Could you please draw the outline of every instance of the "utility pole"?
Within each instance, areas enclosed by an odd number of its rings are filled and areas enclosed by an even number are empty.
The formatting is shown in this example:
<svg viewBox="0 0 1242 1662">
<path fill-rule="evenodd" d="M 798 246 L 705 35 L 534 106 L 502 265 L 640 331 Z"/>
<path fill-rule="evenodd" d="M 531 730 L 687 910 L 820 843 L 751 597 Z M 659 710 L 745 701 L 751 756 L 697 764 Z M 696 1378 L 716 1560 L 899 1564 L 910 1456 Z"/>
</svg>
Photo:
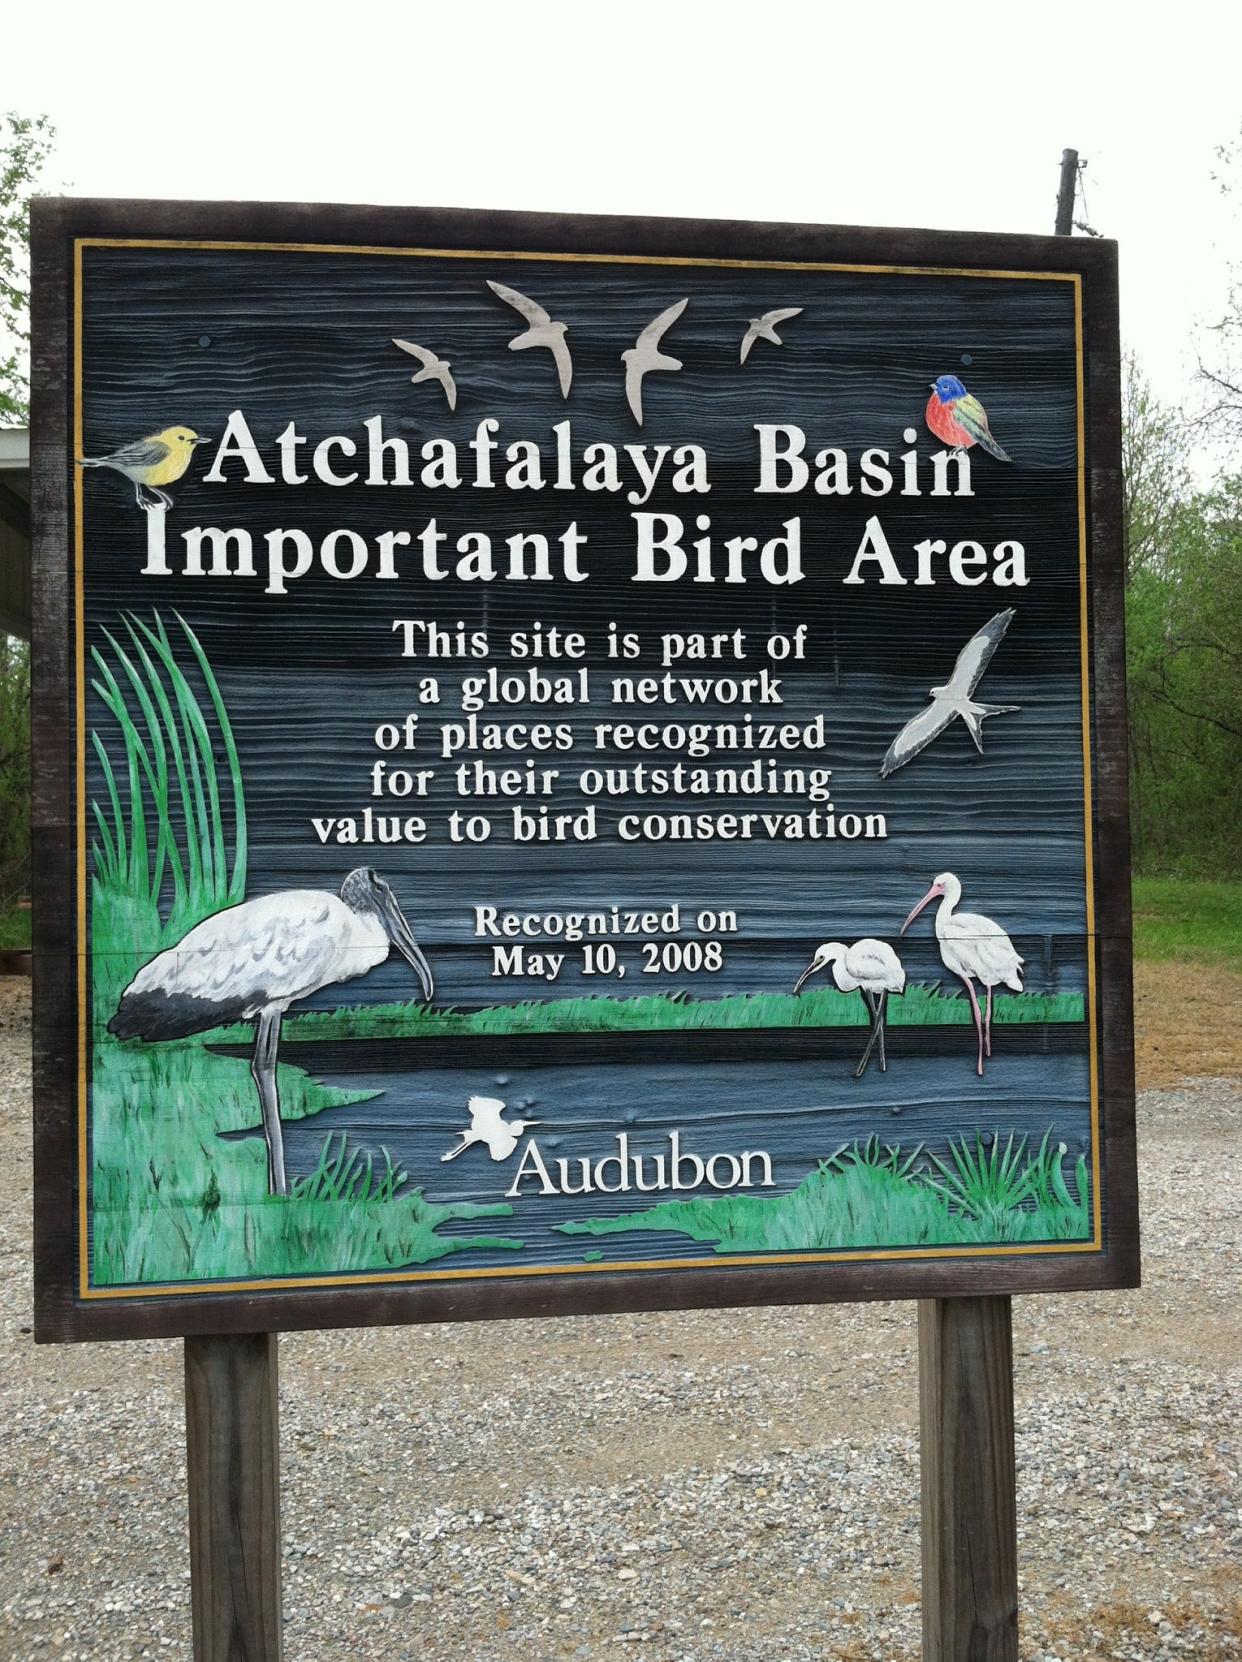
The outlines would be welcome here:
<svg viewBox="0 0 1242 1662">
<path fill-rule="evenodd" d="M 1055 234 L 1059 236 L 1071 236 L 1073 229 L 1073 213 L 1076 194 L 1079 160 L 1078 150 L 1068 148 L 1063 151 L 1059 187 L 1056 206 Z"/>
</svg>

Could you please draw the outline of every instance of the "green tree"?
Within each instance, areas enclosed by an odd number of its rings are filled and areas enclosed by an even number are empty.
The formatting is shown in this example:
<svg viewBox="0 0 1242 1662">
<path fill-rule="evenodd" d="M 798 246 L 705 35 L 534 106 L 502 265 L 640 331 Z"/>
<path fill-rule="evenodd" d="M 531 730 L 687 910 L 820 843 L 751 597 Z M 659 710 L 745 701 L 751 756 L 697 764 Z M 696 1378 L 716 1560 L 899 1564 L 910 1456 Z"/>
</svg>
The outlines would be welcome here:
<svg viewBox="0 0 1242 1662">
<path fill-rule="evenodd" d="M 51 149 L 55 133 L 46 116 L 24 117 L 11 112 L 0 116 L 0 425 L 24 425 L 28 418 L 29 281 L 29 202 Z"/>
</svg>

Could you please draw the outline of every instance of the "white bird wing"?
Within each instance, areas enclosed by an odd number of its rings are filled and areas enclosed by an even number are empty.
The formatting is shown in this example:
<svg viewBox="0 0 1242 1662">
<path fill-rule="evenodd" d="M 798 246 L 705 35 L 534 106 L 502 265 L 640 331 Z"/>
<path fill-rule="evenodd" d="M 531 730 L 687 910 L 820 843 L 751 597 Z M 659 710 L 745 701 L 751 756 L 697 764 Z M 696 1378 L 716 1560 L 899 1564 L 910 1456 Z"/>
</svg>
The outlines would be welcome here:
<svg viewBox="0 0 1242 1662">
<path fill-rule="evenodd" d="M 663 334 L 681 315 L 688 304 L 688 296 L 670 306 L 643 329 L 637 338 L 636 347 L 641 348 L 645 346 L 657 347 Z"/>
<path fill-rule="evenodd" d="M 642 396 L 642 381 L 645 370 L 637 361 L 637 353 L 633 351 L 627 355 L 625 383 L 626 398 L 636 422 L 641 426 L 643 419 Z"/>
<path fill-rule="evenodd" d="M 742 339 L 740 353 L 740 363 L 744 364 L 747 360 L 751 349 L 758 335 L 759 325 L 762 320 L 755 320 L 749 324 Z"/>
<path fill-rule="evenodd" d="M 1015 615 L 1015 610 L 1011 608 L 997 614 L 972 637 L 959 654 L 946 690 L 950 696 L 969 697 L 975 689 Z"/>
<path fill-rule="evenodd" d="M 442 370 L 439 377 L 444 387 L 447 401 L 450 411 L 455 410 L 457 395 L 456 382 L 446 365 Z"/>
<path fill-rule="evenodd" d="M 867 937 L 856 942 L 848 948 L 845 961 L 848 974 L 859 982 L 874 987 L 878 983 L 891 988 L 894 984 L 899 987 L 904 987 L 904 970 L 894 950 L 886 943 Z"/>
<path fill-rule="evenodd" d="M 519 312 L 533 326 L 547 325 L 552 322 L 550 314 L 536 302 L 516 290 L 496 281 L 488 279 L 487 284 L 497 296 Z"/>
<path fill-rule="evenodd" d="M 761 326 L 774 327 L 778 324 L 801 313 L 805 309 L 801 307 L 790 307 L 772 310 L 764 314 L 758 321 Z"/>
<path fill-rule="evenodd" d="M 905 725 L 891 743 L 881 765 L 880 777 L 887 777 L 914 757 L 947 727 L 956 713 L 952 705 L 945 699 L 935 699 Z"/>
<path fill-rule="evenodd" d="M 953 939 L 960 955 L 971 963 L 973 973 L 986 984 L 996 984 L 1018 974 L 1024 962 L 1004 929 L 996 921 L 981 914 L 955 913 L 953 920 Z"/>
<path fill-rule="evenodd" d="M 414 357 L 428 369 L 433 370 L 440 366 L 442 361 L 435 353 L 417 344 L 398 338 L 393 338 L 393 344 L 406 353 Z"/>
<path fill-rule="evenodd" d="M 572 361 L 568 345 L 563 335 L 549 345 L 556 364 L 560 389 L 563 398 L 568 398 L 572 380 Z"/>
<path fill-rule="evenodd" d="M 337 896 L 322 891 L 294 890 L 270 895 L 218 912 L 195 926 L 175 946 L 158 955 L 136 974 L 122 999 L 146 1006 L 153 1022 L 187 1020 L 196 1008 L 205 1017 L 214 1008 L 216 1021 L 239 1019 L 269 1004 L 286 1004 L 338 979 L 347 979 L 372 967 L 374 955 L 364 951 L 357 956 L 349 951 L 352 914 Z"/>
<path fill-rule="evenodd" d="M 471 1116 L 471 1129 L 489 1141 L 498 1131 L 509 1130 L 502 1118 L 506 1105 L 503 1100 L 479 1096 L 473 1096 L 468 1099 L 468 1110 Z"/>
</svg>

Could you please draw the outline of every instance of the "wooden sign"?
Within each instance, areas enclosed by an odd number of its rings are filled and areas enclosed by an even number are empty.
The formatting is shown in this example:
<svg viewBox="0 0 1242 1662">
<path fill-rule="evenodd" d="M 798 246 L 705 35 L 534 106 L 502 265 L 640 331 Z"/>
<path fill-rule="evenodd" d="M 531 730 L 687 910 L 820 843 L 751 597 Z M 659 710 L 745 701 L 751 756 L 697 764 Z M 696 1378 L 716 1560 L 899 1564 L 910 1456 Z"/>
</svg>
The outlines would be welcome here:
<svg viewBox="0 0 1242 1662">
<path fill-rule="evenodd" d="M 805 227 L 359 209 L 65 201 L 36 203 L 37 1336 L 50 1340 L 614 1310 L 1128 1286 L 1137 1279 L 1124 721 L 1115 247 L 1104 242 Z"/>
</svg>

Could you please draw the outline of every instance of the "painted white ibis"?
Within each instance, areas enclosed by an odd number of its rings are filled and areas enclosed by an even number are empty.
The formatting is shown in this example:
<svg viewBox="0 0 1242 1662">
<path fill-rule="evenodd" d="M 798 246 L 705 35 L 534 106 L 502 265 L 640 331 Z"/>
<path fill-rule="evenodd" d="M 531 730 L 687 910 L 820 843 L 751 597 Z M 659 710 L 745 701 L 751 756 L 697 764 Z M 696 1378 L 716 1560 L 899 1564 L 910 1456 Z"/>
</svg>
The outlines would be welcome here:
<svg viewBox="0 0 1242 1662">
<path fill-rule="evenodd" d="M 991 1057 L 990 1031 L 994 988 L 1001 984 L 1020 994 L 1023 990 L 1021 975 L 1023 961 L 1005 931 L 994 921 L 984 915 L 955 911 L 962 894 L 962 884 L 953 872 L 944 872 L 935 877 L 927 893 L 911 911 L 902 926 L 902 934 L 932 899 L 941 899 L 934 922 L 941 958 L 947 968 L 964 982 L 969 996 L 978 1040 L 977 1074 L 983 1076 L 985 1055 Z M 982 1017 L 974 985 L 976 980 L 986 988 L 986 1017 Z"/>
<path fill-rule="evenodd" d="M 124 992 L 107 1029 L 121 1039 L 156 1041 L 182 1038 L 235 1020 L 254 1020 L 257 1028 L 252 1070 L 259 1096 L 268 1154 L 269 1189 L 274 1194 L 288 1194 L 277 1083 L 277 1054 L 282 1018 L 288 1006 L 329 985 L 359 977 L 384 961 L 394 946 L 414 968 L 428 1002 L 434 991 L 431 970 L 389 885 L 372 869 L 358 867 L 347 875 L 338 895 L 319 890 L 288 890 L 258 898 L 217 913 L 194 926 L 176 945 L 162 952 L 140 969 Z"/>
<path fill-rule="evenodd" d="M 867 938 L 847 946 L 839 942 L 825 943 L 816 950 L 811 963 L 798 979 L 794 991 L 795 997 L 810 976 L 831 966 L 833 981 L 842 992 L 859 991 L 870 1015 L 871 1033 L 856 1070 L 856 1077 L 861 1077 L 877 1044 L 880 1070 L 886 1072 L 885 1035 L 887 997 L 892 993 L 902 994 L 905 987 L 905 971 L 894 950 L 884 942 Z"/>
<path fill-rule="evenodd" d="M 493 1161 L 500 1162 L 512 1155 L 520 1138 L 529 1127 L 536 1125 L 539 1121 L 519 1119 L 509 1123 L 502 1118 L 507 1105 L 501 1099 L 473 1095 L 467 1102 L 472 1124 L 461 1133 L 461 1141 L 441 1158 L 442 1162 L 451 1161 L 473 1144 L 485 1143 Z"/>
</svg>

